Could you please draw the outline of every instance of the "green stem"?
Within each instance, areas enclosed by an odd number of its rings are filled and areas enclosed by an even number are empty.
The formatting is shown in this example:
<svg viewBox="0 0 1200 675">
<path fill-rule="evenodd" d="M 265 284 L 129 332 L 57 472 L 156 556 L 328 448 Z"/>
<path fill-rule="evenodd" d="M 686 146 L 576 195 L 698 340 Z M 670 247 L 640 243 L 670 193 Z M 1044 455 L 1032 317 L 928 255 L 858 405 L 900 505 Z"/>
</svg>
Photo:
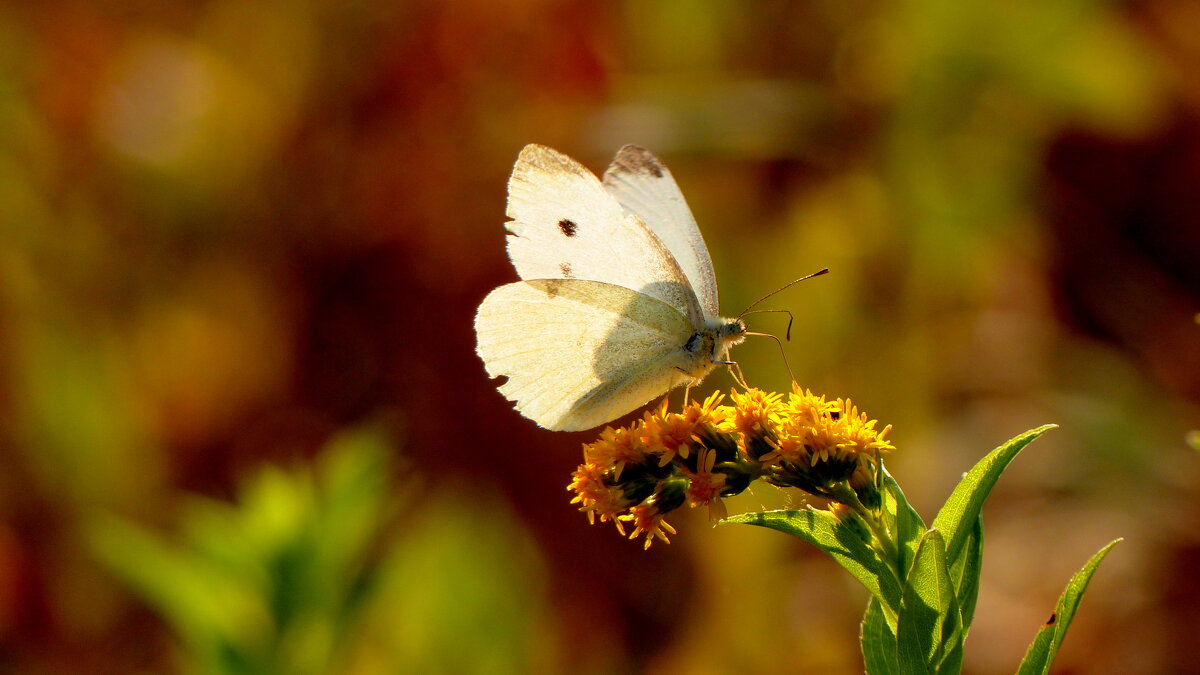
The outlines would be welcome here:
<svg viewBox="0 0 1200 675">
<path fill-rule="evenodd" d="M 862 519 L 871 531 L 873 535 L 872 545 L 879 554 L 881 558 L 896 574 L 898 578 L 903 578 L 898 565 L 898 550 L 896 542 L 883 520 L 882 515 L 882 508 L 878 511 L 867 508 L 861 501 L 855 491 L 845 482 L 841 482 L 832 487 L 830 491 L 836 500 L 851 507 Z"/>
</svg>

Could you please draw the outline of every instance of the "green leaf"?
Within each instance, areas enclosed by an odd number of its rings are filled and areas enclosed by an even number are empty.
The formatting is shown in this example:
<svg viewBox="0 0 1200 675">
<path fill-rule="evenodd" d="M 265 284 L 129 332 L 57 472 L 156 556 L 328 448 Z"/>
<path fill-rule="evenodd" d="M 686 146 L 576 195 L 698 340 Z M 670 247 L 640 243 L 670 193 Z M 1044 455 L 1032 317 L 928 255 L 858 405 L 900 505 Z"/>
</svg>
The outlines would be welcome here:
<svg viewBox="0 0 1200 675">
<path fill-rule="evenodd" d="M 896 610 L 900 605 L 901 585 L 893 569 L 883 562 L 859 529 L 840 520 L 828 512 L 810 508 L 806 510 L 774 511 L 746 513 L 730 517 L 721 522 L 748 524 L 774 529 L 801 538 L 829 554 L 867 588 L 875 598 L 879 598 L 890 625 L 895 625 Z"/>
<path fill-rule="evenodd" d="M 932 527 L 944 533 L 948 558 L 952 564 L 957 562 L 980 514 L 983 503 L 1003 471 L 1017 454 L 1036 438 L 1058 425 L 1051 424 L 1042 426 L 1019 435 L 992 451 L 969 471 L 956 487 L 934 520 Z"/>
<path fill-rule="evenodd" d="M 1021 664 L 1018 675 L 1044 674 L 1049 673 L 1053 660 L 1057 653 L 1089 583 L 1091 578 L 1101 562 L 1113 547 L 1123 539 L 1118 539 L 1111 542 L 1094 555 L 1079 572 L 1074 575 L 1067 585 L 1048 621 L 1042 626 L 1028 650 Z"/>
<path fill-rule="evenodd" d="M 898 646 L 895 634 L 889 626 L 878 598 L 871 597 L 860 630 L 860 646 L 863 654 L 865 670 L 868 675 L 890 675 L 899 671 L 897 656 Z"/>
<path fill-rule="evenodd" d="M 960 555 L 958 559 L 950 565 L 950 572 L 954 585 L 956 597 L 958 598 L 962 620 L 964 639 L 968 633 L 972 622 L 978 596 L 980 574 L 982 567 L 982 558 L 984 537 L 983 532 L 982 517 L 977 517 L 964 549 L 964 555 Z"/>
<path fill-rule="evenodd" d="M 919 674 L 934 673 L 956 673 L 961 669 L 963 635 L 960 611 L 948 570 L 944 538 L 938 530 L 930 529 L 922 539 L 905 585 L 897 629 L 899 672 Z"/>
<path fill-rule="evenodd" d="M 165 618 L 182 640 L 189 659 L 197 672 L 234 674 L 263 672 L 324 673 L 358 638 L 358 625 L 367 595 L 380 578 L 382 545 L 391 507 L 388 476 L 389 442 L 382 429 L 366 427 L 338 434 L 313 465 L 301 465 L 289 470 L 265 466 L 243 481 L 235 504 L 195 496 L 185 502 L 177 534 L 155 535 L 134 524 L 102 514 L 89 519 L 87 533 L 95 556 Z"/>
<path fill-rule="evenodd" d="M 883 507 L 885 524 L 897 542 L 897 551 L 899 558 L 896 562 L 896 568 L 903 574 L 907 574 L 914 558 L 920 541 L 926 530 L 923 520 L 907 501 L 901 489 L 892 476 L 883 468 L 884 484 L 884 491 Z"/>
<path fill-rule="evenodd" d="M 221 652 L 247 652 L 270 631 L 271 621 L 266 604 L 255 592 L 254 585 L 227 566 L 172 543 L 139 527 L 107 514 L 95 514 L 87 519 L 85 532 L 94 555 L 161 614 L 183 641 L 202 672 L 223 672 Z"/>
</svg>

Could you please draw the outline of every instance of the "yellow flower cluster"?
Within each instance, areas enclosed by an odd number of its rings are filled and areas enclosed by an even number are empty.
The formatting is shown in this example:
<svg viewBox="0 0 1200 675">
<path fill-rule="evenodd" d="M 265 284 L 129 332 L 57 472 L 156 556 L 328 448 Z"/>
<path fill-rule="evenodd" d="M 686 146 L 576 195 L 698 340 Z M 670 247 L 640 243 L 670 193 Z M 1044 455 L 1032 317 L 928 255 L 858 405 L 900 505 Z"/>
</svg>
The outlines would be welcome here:
<svg viewBox="0 0 1200 675">
<path fill-rule="evenodd" d="M 890 425 L 881 430 L 875 429 L 877 422 L 858 410 L 849 399 L 828 400 L 809 391 L 796 388 L 785 403 L 778 395 L 764 396 L 754 390 L 733 397 L 735 405 L 741 407 L 740 398 L 750 399 L 747 406 L 758 416 L 769 421 L 760 431 L 747 429 L 742 434 L 751 441 L 748 446 L 769 447 L 768 451 L 759 453 L 754 457 L 764 465 L 773 483 L 801 488 L 819 496 L 834 498 L 828 488 L 845 480 L 856 491 L 868 490 L 874 485 L 876 464 L 882 453 L 895 450 L 885 436 L 892 429 Z"/>
<path fill-rule="evenodd" d="M 568 488 L 590 521 L 612 521 L 621 535 L 625 535 L 624 522 L 633 524 L 630 539 L 643 535 L 648 548 L 655 538 L 668 542 L 675 529 L 663 519 L 666 514 L 686 504 L 691 507 L 707 506 L 713 521 L 726 515 L 721 498 L 741 493 L 756 479 L 787 487 L 797 487 L 815 495 L 836 500 L 847 484 L 865 505 L 877 506 L 876 471 L 881 454 L 895 449 L 885 437 L 891 427 L 880 430 L 847 399 L 828 400 L 795 386 L 789 396 L 755 389 L 730 394 L 731 405 L 721 405 L 726 395 L 718 393 L 701 402 L 693 402 L 678 413 L 667 412 L 665 403 L 628 427 L 603 429 L 599 439 L 583 446 L 584 461 L 575 472 Z"/>
</svg>

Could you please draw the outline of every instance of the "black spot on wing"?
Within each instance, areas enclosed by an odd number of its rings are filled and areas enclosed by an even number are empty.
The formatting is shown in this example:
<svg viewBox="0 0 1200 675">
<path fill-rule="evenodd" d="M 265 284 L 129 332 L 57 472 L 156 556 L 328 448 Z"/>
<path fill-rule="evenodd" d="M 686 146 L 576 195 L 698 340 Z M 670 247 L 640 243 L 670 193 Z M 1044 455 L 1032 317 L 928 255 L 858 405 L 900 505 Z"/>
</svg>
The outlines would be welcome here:
<svg viewBox="0 0 1200 675">
<path fill-rule="evenodd" d="M 565 262 L 559 264 L 559 269 L 563 277 L 569 279 L 574 278 L 573 271 L 570 264 Z"/>
<path fill-rule="evenodd" d="M 564 235 L 568 237 L 572 237 L 575 236 L 579 226 L 574 222 L 568 219 L 561 219 L 558 224 L 559 228 Z"/>
<path fill-rule="evenodd" d="M 660 179 L 664 174 L 664 167 L 651 152 L 642 147 L 630 145 L 622 148 L 613 164 L 620 169 L 630 173 L 653 176 Z"/>
</svg>

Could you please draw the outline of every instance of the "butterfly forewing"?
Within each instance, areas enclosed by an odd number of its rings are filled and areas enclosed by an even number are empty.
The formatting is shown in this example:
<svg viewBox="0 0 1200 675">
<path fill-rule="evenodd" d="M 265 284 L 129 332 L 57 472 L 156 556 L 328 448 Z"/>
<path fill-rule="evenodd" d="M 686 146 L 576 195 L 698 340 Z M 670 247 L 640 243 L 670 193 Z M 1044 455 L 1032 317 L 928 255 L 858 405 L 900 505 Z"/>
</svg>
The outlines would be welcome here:
<svg viewBox="0 0 1200 675">
<path fill-rule="evenodd" d="M 576 279 L 606 282 L 644 293 L 664 302 L 682 313 L 694 327 L 703 325 L 704 312 L 686 273 L 672 254 L 672 250 L 636 215 L 627 212 L 593 174 L 575 160 L 547 147 L 531 144 L 522 149 L 509 182 L 508 216 L 512 219 L 509 223 L 508 253 L 521 279 Z"/>
<path fill-rule="evenodd" d="M 680 190 L 669 171 L 651 152 L 636 145 L 625 145 L 618 153 L 603 177 L 604 187 L 612 194 L 626 211 L 636 216 L 650 228 L 667 247 L 687 277 L 706 317 L 719 317 L 718 293 L 712 261 L 697 224 Z"/>
</svg>

